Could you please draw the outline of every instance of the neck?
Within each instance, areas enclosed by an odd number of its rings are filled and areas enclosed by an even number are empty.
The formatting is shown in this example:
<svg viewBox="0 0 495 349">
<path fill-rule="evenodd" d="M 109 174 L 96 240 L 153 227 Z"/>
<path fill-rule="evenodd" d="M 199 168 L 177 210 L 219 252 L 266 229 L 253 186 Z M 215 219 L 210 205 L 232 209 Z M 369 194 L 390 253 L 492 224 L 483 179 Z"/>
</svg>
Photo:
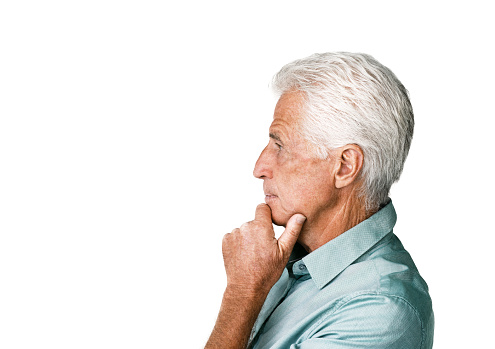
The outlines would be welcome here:
<svg viewBox="0 0 495 349">
<path fill-rule="evenodd" d="M 363 201 L 356 195 L 348 195 L 338 199 L 336 203 L 327 209 L 316 217 L 309 217 L 303 228 L 298 241 L 309 253 L 315 250 L 368 218 L 374 213 L 372 212 L 367 212 Z"/>
</svg>

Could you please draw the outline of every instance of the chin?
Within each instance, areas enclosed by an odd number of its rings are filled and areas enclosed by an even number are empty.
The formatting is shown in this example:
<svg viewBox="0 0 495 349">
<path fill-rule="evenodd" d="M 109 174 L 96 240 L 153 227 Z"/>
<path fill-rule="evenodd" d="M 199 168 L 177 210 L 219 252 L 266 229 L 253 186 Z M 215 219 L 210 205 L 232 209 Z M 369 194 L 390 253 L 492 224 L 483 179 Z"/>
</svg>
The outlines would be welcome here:
<svg viewBox="0 0 495 349">
<path fill-rule="evenodd" d="M 278 214 L 276 211 L 272 211 L 272 221 L 275 225 L 280 226 L 286 226 L 290 217 L 288 217 L 282 214 Z"/>
</svg>

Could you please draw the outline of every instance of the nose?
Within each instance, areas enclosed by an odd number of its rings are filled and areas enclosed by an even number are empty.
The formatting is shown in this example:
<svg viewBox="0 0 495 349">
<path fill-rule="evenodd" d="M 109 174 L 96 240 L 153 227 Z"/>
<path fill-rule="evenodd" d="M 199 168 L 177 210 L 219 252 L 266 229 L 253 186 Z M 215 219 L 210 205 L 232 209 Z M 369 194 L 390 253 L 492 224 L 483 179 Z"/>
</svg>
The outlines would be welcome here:
<svg viewBox="0 0 495 349">
<path fill-rule="evenodd" d="M 268 178 L 272 179 L 273 175 L 270 164 L 270 157 L 268 147 L 267 145 L 261 153 L 255 165 L 255 166 L 253 173 L 254 177 L 261 179 Z"/>
</svg>

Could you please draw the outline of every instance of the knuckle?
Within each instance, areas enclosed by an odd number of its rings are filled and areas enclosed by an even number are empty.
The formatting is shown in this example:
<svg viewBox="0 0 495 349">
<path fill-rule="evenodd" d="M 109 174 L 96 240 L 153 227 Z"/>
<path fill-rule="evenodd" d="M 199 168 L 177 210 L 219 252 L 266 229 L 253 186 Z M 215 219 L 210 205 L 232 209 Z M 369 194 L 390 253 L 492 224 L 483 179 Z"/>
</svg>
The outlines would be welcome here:
<svg viewBox="0 0 495 349">
<path fill-rule="evenodd" d="M 229 241 L 233 239 L 235 239 L 235 238 L 238 233 L 239 229 L 237 228 L 236 228 L 231 231 L 231 232 L 224 235 L 224 240 L 228 240 Z"/>
<path fill-rule="evenodd" d="M 250 227 L 251 223 L 252 222 L 245 222 L 247 223 L 243 223 L 240 227 L 239 230 L 243 231 L 248 229 Z"/>
<path fill-rule="evenodd" d="M 236 228 L 231 231 L 231 233 L 226 233 L 223 237 L 222 242 L 224 243 L 234 238 L 234 235 L 238 229 Z"/>
<path fill-rule="evenodd" d="M 223 245 L 224 244 L 230 239 L 231 235 L 232 234 L 228 233 L 224 235 L 222 241 Z"/>
</svg>

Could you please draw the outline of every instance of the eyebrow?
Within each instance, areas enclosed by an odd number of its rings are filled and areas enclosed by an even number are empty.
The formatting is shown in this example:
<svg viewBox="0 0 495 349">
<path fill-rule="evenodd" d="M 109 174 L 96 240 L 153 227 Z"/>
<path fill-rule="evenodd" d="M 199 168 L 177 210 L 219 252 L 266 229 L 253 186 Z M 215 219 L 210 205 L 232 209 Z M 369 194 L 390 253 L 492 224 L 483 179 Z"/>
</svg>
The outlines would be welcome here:
<svg viewBox="0 0 495 349">
<path fill-rule="evenodd" d="M 269 133 L 269 137 L 278 141 L 282 143 L 283 143 L 283 142 L 280 137 L 276 134 L 273 133 Z"/>
</svg>

